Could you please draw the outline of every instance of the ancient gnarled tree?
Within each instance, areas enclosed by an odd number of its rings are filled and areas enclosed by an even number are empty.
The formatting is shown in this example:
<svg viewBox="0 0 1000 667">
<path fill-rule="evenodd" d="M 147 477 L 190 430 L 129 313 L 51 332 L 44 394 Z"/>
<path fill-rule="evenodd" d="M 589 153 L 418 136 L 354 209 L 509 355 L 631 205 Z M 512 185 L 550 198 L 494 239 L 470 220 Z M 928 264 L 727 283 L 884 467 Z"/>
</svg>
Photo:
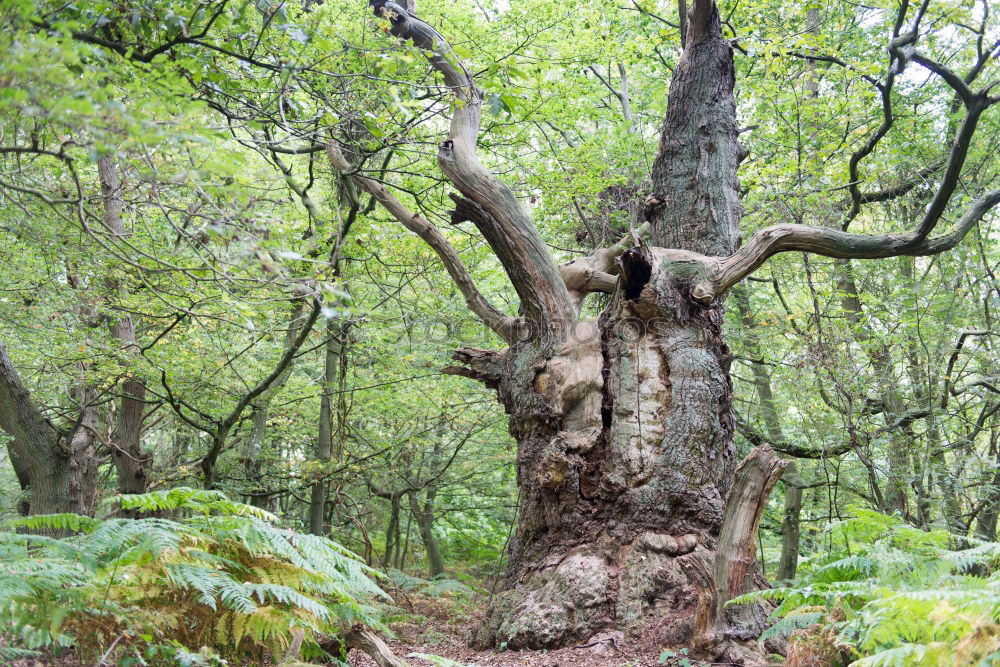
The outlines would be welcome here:
<svg viewBox="0 0 1000 667">
<path fill-rule="evenodd" d="M 723 36 L 715 2 L 695 0 L 687 13 L 683 55 L 672 74 L 667 111 L 638 229 L 616 245 L 560 267 L 514 193 L 478 160 L 476 149 L 483 95 L 439 33 L 397 3 L 375 0 L 375 14 L 391 22 L 391 34 L 424 50 L 454 96 L 450 133 L 440 144 L 437 163 L 455 188 L 453 222 L 472 221 L 501 262 L 522 304 L 519 316 L 504 315 L 478 291 L 454 249 L 434 226 L 406 209 L 383 185 L 352 171 L 337 145 L 329 146 L 330 160 L 436 251 L 473 312 L 510 345 L 504 350 L 460 349 L 454 357 L 463 364 L 446 370 L 493 386 L 509 415 L 509 430 L 518 442 L 517 464 L 522 505 L 501 588 L 478 635 L 479 642 L 538 648 L 565 645 L 609 627 L 636 628 L 652 615 L 670 618 L 677 641 L 695 640 L 709 652 L 733 654 L 725 645 L 759 634 L 760 614 L 722 606 L 726 599 L 763 582 L 753 559 L 753 537 L 768 492 L 784 466 L 767 450 L 754 451 L 737 473 L 729 368 L 732 358 L 723 336 L 723 303 L 727 290 L 779 252 L 799 251 L 846 259 L 935 254 L 955 246 L 1000 198 L 998 190 L 973 200 L 954 227 L 942 233 L 936 229 L 954 193 L 978 120 L 998 98 L 971 89 L 959 76 L 921 54 L 916 43 L 923 11 L 902 3 L 889 48 L 891 77 L 908 66 L 925 68 L 951 86 L 964 113 L 926 214 L 915 229 L 880 235 L 853 234 L 841 229 L 782 224 L 758 231 L 741 245 L 741 199 L 737 168 L 743 158 L 733 92 L 735 75 L 732 47 Z M 610 303 L 596 321 L 580 319 L 581 301 L 591 292 L 611 293 Z"/>
</svg>

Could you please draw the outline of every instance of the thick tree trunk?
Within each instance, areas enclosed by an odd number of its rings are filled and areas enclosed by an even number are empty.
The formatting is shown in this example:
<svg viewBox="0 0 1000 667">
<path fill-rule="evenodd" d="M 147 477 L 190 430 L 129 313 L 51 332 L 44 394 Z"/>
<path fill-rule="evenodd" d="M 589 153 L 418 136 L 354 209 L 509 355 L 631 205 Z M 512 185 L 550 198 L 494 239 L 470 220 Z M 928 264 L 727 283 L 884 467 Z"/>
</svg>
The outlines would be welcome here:
<svg viewBox="0 0 1000 667">
<path fill-rule="evenodd" d="M 678 643 L 686 641 L 699 595 L 676 558 L 697 548 L 712 555 L 723 520 L 724 503 L 735 465 L 728 349 L 721 337 L 722 309 L 697 305 L 653 249 L 647 260 L 633 259 L 640 275 L 644 264 L 649 277 L 645 286 L 631 279 L 597 324 L 579 323 L 574 340 L 567 341 L 545 359 L 527 344 L 516 346 L 504 357 L 477 357 L 471 365 L 480 378 L 496 386 L 511 416 L 510 429 L 519 443 L 518 478 L 523 504 L 512 545 L 503 588 L 478 636 L 481 643 L 506 642 L 511 648 L 556 646 L 583 639 L 609 626 L 637 630 L 651 613 L 680 621 L 681 628 L 673 630 Z"/>
<path fill-rule="evenodd" d="M 71 504 L 70 489 L 70 459 L 68 447 L 64 447 L 61 435 L 48 421 L 32 402 L 30 395 L 13 366 L 4 345 L 0 342 L 0 427 L 12 437 L 11 447 L 30 488 L 29 510 L 31 514 L 44 514 L 74 511 L 79 504 L 79 494 L 76 501 Z"/>
<path fill-rule="evenodd" d="M 643 209 L 658 248 L 636 247 L 620 256 L 620 287 L 597 322 L 579 322 L 553 344 L 541 336 L 515 342 L 505 354 L 460 349 L 455 358 L 472 367 L 469 374 L 495 387 L 510 416 L 510 431 L 518 442 L 518 476 L 522 506 L 501 594 L 496 597 L 476 640 L 483 644 L 504 642 L 511 648 L 544 648 L 576 642 L 611 626 L 633 632 L 653 624 L 668 643 L 681 644 L 692 638 L 694 616 L 706 588 L 705 578 L 683 568 L 685 554 L 707 565 L 715 562 L 735 461 L 729 368 L 732 357 L 722 337 L 722 304 L 694 293 L 703 268 L 687 251 L 725 257 L 738 246 L 741 209 L 736 168 L 741 158 L 733 94 L 732 50 L 722 36 L 715 3 L 693 2 L 687 26 L 686 49 L 674 72 L 659 153 L 652 170 L 652 193 Z M 753 562 L 740 562 L 759 584 L 763 577 Z M 705 565 L 709 584 L 717 587 L 713 566 Z M 747 637 L 760 630 L 756 626 L 743 628 Z M 746 554 L 724 553 L 724 560 Z"/>
<path fill-rule="evenodd" d="M 757 565 L 734 540 L 718 545 L 735 464 L 729 367 L 732 357 L 722 337 L 722 294 L 773 253 L 806 244 L 830 255 L 872 253 L 855 242 L 793 226 L 771 228 L 758 234 L 746 252 L 732 255 L 739 244 L 740 190 L 735 170 L 744 153 L 738 142 L 732 49 L 722 34 L 718 9 L 712 0 L 695 0 L 685 18 L 684 53 L 674 70 L 659 153 L 652 167 L 650 195 L 640 207 L 655 245 L 626 246 L 627 240 L 557 268 L 538 231 L 509 189 L 491 175 L 475 154 L 483 96 L 439 32 L 391 0 L 372 0 L 373 13 L 391 21 L 391 34 L 424 50 L 454 96 L 449 135 L 439 146 L 438 165 L 458 191 L 452 223 L 473 222 L 502 264 L 521 301 L 519 317 L 511 317 L 492 306 L 476 288 L 457 253 L 435 227 L 406 209 L 382 184 L 356 173 L 350 176 L 356 186 L 372 195 L 402 224 L 425 240 L 439 255 L 472 311 L 511 346 L 501 353 L 461 348 L 454 357 L 465 365 L 444 370 L 477 379 L 494 388 L 510 415 L 509 428 L 518 443 L 517 469 L 522 505 L 502 587 L 477 635 L 478 643 L 539 648 L 564 645 L 610 627 L 636 630 L 653 618 L 666 642 L 677 644 L 691 639 L 695 612 L 709 591 L 724 585 L 709 566 L 691 575 L 680 563 L 685 554 L 702 563 L 738 563 L 754 585 L 764 585 Z M 594 290 L 614 295 L 597 322 L 578 321 L 582 299 Z M 748 638 L 760 629 L 759 613 L 730 618 L 726 637 Z M 767 489 L 753 502 L 752 519 L 741 523 L 747 536 L 756 529 Z M 335 144 L 327 150 L 334 167 L 345 174 L 351 169 Z M 725 655 L 743 661 L 745 652 Z"/>
</svg>

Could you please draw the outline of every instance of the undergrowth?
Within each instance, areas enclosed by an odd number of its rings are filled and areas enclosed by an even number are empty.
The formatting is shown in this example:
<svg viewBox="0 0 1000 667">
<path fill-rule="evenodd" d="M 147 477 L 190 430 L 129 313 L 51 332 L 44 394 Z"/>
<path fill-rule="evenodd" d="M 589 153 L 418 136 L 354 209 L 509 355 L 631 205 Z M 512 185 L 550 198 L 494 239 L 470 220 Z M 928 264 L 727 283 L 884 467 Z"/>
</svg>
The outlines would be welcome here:
<svg viewBox="0 0 1000 667">
<path fill-rule="evenodd" d="M 105 519 L 68 514 L 35 516 L 13 520 L 0 539 L 0 663 L 43 653 L 57 656 L 73 650 L 84 664 L 154 665 L 159 664 L 214 665 L 230 660 L 278 662 L 296 634 L 303 633 L 302 657 L 336 659 L 320 649 L 319 638 L 344 632 L 351 624 L 360 623 L 383 629 L 371 601 L 388 596 L 372 580 L 379 575 L 344 547 L 328 539 L 281 529 L 274 516 L 261 509 L 229 500 L 219 492 L 180 488 L 112 499 L 103 509 Z M 122 518 L 109 515 L 116 511 L 156 513 L 144 518 Z"/>
<path fill-rule="evenodd" d="M 777 601 L 772 626 L 761 638 L 791 637 L 791 653 L 809 648 L 842 656 L 855 667 L 956 664 L 967 665 L 1000 665 L 1000 554 L 1000 544 L 955 537 L 942 530 L 924 531 L 907 524 L 897 518 L 854 507 L 851 518 L 831 526 L 833 550 L 804 562 L 794 586 L 753 592 L 732 600 L 730 604 L 766 599 Z"/>
</svg>

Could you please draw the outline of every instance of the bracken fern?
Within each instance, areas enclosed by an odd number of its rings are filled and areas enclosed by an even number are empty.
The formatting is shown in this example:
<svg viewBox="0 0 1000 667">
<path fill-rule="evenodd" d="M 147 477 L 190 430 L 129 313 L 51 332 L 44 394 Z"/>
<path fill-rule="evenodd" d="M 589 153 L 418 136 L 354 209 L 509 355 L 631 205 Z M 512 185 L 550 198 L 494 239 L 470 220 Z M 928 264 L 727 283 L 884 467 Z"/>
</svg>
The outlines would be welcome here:
<svg viewBox="0 0 1000 667">
<path fill-rule="evenodd" d="M 154 648 L 170 644 L 172 654 L 213 644 L 222 657 L 261 660 L 267 655 L 280 658 L 295 631 L 304 632 L 303 652 L 306 657 L 324 655 L 317 642 L 321 635 L 337 635 L 356 622 L 382 628 L 372 602 L 388 598 L 375 582 L 379 575 L 346 548 L 322 537 L 300 534 L 278 527 L 276 517 L 261 509 L 229 500 L 219 492 L 182 488 L 115 498 L 103 508 L 105 519 L 66 514 L 26 517 L 11 522 L 10 528 L 49 534 L 75 533 L 62 539 L 22 532 L 0 531 L 0 622 L 6 641 L 0 641 L 1 659 L 8 660 L 42 650 L 58 653 L 72 647 L 84 661 L 97 659 L 113 644 L 119 658 L 160 655 Z M 162 515 L 143 518 L 123 518 L 108 515 L 118 509 Z"/>
<path fill-rule="evenodd" d="M 735 599 L 730 604 L 767 599 L 779 602 L 773 615 L 774 623 L 765 636 L 798 636 L 804 639 L 828 636 L 836 646 L 850 646 L 862 657 L 851 664 L 860 667 L 955 664 L 1000 664 L 1000 570 L 1000 545 L 951 536 L 945 531 L 922 531 L 893 517 L 855 508 L 851 519 L 830 526 L 837 550 L 805 564 L 795 586 L 753 592 Z M 957 543 L 968 548 L 953 549 Z"/>
</svg>

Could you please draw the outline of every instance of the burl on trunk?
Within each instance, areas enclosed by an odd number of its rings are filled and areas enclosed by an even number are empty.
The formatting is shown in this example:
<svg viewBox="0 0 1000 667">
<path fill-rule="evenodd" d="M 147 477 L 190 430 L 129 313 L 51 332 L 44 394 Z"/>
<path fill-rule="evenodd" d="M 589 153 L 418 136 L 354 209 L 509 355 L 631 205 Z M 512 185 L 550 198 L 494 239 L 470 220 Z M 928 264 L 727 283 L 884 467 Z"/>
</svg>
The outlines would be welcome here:
<svg viewBox="0 0 1000 667">
<path fill-rule="evenodd" d="M 642 286 L 626 282 L 597 323 L 579 322 L 544 356 L 528 341 L 498 355 L 459 351 L 477 378 L 495 386 L 510 416 L 510 430 L 518 442 L 518 479 L 521 492 L 520 518 L 501 588 L 476 639 L 481 644 L 503 643 L 512 648 L 541 648 L 577 642 L 607 628 L 635 631 L 655 625 L 674 644 L 714 636 L 715 640 L 699 642 L 705 649 L 723 648 L 727 640 L 756 637 L 764 626 L 760 612 L 734 614 L 720 604 L 765 582 L 754 562 L 756 530 L 767 496 L 784 466 L 769 448 L 756 450 L 743 466 L 733 488 L 735 461 L 728 350 L 721 336 L 721 308 L 698 305 L 655 249 L 635 250 L 651 268 Z"/>
</svg>

